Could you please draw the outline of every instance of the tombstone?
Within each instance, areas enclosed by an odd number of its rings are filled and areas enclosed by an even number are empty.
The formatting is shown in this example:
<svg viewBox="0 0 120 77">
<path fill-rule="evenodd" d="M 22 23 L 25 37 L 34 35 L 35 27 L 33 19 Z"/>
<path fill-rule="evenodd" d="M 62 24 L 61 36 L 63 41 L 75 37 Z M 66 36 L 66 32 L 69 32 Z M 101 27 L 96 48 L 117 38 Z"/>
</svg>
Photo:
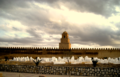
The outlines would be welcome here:
<svg viewBox="0 0 120 77">
<path fill-rule="evenodd" d="M 104 64 L 104 60 L 102 59 L 101 58 L 99 62 L 102 64 Z"/>
<path fill-rule="evenodd" d="M 59 57 L 58 56 L 58 60 L 61 60 L 63 58 Z"/>
<path fill-rule="evenodd" d="M 18 58 L 16 58 L 16 61 L 18 61 Z"/>
<path fill-rule="evenodd" d="M 83 57 L 79 57 L 78 62 L 79 60 L 79 64 L 80 63 L 84 62 L 84 58 Z"/>
<path fill-rule="evenodd" d="M 115 57 L 113 65 L 114 64 L 119 64 L 120 63 L 118 59 L 116 58 Z"/>
<path fill-rule="evenodd" d="M 108 62 L 110 63 L 114 63 L 114 59 L 109 59 Z"/>
<path fill-rule="evenodd" d="M 108 60 L 106 59 L 104 59 L 104 63 L 107 64 L 108 64 Z"/>
<path fill-rule="evenodd" d="M 52 62 L 52 58 L 49 58 L 49 62 Z"/>
<path fill-rule="evenodd" d="M 91 58 L 87 57 L 85 57 L 85 64 L 92 64 L 92 62 Z"/>
<path fill-rule="evenodd" d="M 91 62 L 91 57 L 90 59 L 87 55 L 85 58 L 85 62 Z"/>
<path fill-rule="evenodd" d="M 55 58 L 54 60 L 56 63 L 57 59 L 57 58 Z"/>
<path fill-rule="evenodd" d="M 75 59 L 73 55 L 71 58 L 71 61 L 74 61 Z"/>
<path fill-rule="evenodd" d="M 94 60 L 98 60 L 98 58 L 96 57 L 94 57 Z"/>
<path fill-rule="evenodd" d="M 17 60 L 15 59 L 17 58 L 13 57 L 13 61 Z"/>
<path fill-rule="evenodd" d="M 33 59 L 34 58 L 30 57 L 30 61 L 33 61 Z"/>
</svg>

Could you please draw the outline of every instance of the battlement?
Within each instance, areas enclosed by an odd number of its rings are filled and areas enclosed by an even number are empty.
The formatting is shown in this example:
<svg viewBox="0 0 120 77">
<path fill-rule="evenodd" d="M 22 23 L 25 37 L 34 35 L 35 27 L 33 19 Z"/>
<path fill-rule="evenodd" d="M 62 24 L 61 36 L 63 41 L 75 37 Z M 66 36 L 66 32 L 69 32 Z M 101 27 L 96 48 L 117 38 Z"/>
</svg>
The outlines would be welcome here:
<svg viewBox="0 0 120 77">
<path fill-rule="evenodd" d="M 120 48 L 74 48 L 68 49 L 62 48 L 60 49 L 56 47 L 0 47 L 0 54 L 40 54 L 47 55 L 51 54 L 54 55 L 59 54 L 57 55 L 61 54 L 62 55 L 70 53 L 70 54 L 75 55 L 85 56 L 86 55 L 93 57 L 93 56 L 100 57 L 119 57 L 120 55 Z"/>
<path fill-rule="evenodd" d="M 45 50 L 50 49 L 56 50 L 54 49 L 61 50 L 120 50 L 120 48 L 69 48 L 71 49 L 62 48 L 60 49 L 56 47 L 0 47 L 0 49 L 47 49 Z"/>
</svg>

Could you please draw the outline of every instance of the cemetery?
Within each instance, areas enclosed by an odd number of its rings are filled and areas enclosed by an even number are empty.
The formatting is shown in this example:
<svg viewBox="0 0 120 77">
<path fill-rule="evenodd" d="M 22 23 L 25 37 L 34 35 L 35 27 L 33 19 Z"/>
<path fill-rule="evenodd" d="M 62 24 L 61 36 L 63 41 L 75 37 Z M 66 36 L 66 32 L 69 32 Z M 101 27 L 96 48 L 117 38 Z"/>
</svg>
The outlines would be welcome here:
<svg viewBox="0 0 120 77">
<path fill-rule="evenodd" d="M 108 76 L 112 77 L 112 76 L 116 75 L 116 77 L 119 77 L 120 75 L 120 57 L 116 58 L 110 58 L 110 57 L 106 59 L 100 59 L 96 57 L 91 58 L 87 56 L 83 57 L 79 57 L 78 59 L 75 59 L 73 55 L 70 59 L 70 57 L 62 57 L 64 58 L 58 57 L 59 58 L 54 57 L 48 58 L 38 57 L 35 59 L 31 57 L 27 57 L 29 56 L 25 57 L 15 57 L 12 59 L 7 60 L 9 61 L 2 61 L 1 59 L 0 64 L 0 71 L 8 72 L 12 72 L 29 73 L 34 73 L 43 74 L 60 75 L 67 75 L 71 74 L 69 75 L 84 76 Z M 41 61 L 37 67 L 34 62 L 35 60 L 35 62 L 39 61 L 40 59 Z M 94 67 L 92 64 L 94 63 L 91 61 L 97 61 L 97 65 Z M 13 61 L 13 65 L 12 63 Z M 22 65 L 23 64 L 25 65 Z"/>
<path fill-rule="evenodd" d="M 57 57 L 47 58 L 43 57 L 45 58 L 40 57 L 42 58 L 38 57 L 36 58 L 38 59 L 35 59 L 31 57 L 26 56 L 28 57 L 26 57 L 13 57 L 15 58 L 8 60 L 12 62 L 12 61 L 25 62 L 33 62 L 33 59 L 35 61 L 42 60 L 41 63 L 47 63 L 60 64 L 64 64 L 68 63 L 68 59 L 69 61 L 69 63 L 74 64 L 83 64 L 81 63 L 88 64 L 92 64 L 92 59 L 91 58 L 87 56 L 83 57 L 79 57 L 78 59 L 75 59 L 73 55 L 70 59 L 70 57 L 66 57 L 60 58 L 62 57 L 55 58 Z M 96 57 L 93 58 L 94 61 L 98 61 L 98 63 L 103 64 L 109 64 L 107 63 L 116 64 L 120 64 L 120 57 L 116 58 L 112 58 L 108 57 L 108 59 L 100 59 Z"/>
</svg>

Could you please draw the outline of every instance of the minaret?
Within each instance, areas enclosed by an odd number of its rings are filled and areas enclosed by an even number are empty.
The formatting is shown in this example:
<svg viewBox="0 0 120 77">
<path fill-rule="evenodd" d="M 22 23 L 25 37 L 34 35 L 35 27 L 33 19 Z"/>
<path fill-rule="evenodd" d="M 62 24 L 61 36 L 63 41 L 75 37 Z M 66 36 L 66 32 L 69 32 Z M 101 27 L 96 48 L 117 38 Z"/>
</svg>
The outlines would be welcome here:
<svg viewBox="0 0 120 77">
<path fill-rule="evenodd" d="M 61 42 L 59 44 L 59 49 L 63 49 L 62 48 L 66 49 L 70 49 L 71 47 L 70 41 L 68 37 L 68 34 L 65 30 L 62 34 Z"/>
</svg>

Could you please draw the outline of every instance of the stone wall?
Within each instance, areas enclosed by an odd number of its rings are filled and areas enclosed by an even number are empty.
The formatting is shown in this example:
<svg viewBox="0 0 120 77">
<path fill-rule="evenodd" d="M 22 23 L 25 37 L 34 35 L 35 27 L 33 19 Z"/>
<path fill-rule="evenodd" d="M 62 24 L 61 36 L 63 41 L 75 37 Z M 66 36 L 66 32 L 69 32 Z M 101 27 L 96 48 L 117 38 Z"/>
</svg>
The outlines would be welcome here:
<svg viewBox="0 0 120 77">
<path fill-rule="evenodd" d="M 64 54 L 64 52 L 68 51 L 72 52 L 73 55 L 87 56 L 92 57 L 97 57 L 101 58 L 105 57 L 109 57 L 113 58 L 120 57 L 120 48 L 77 48 L 65 49 L 51 48 L 46 48 L 32 47 L 0 47 L 0 51 L 1 49 L 0 54 L 6 53 L 9 54 L 42 54 L 46 55 L 53 54 L 51 55 L 58 54 Z"/>
<path fill-rule="evenodd" d="M 70 72 L 71 75 L 78 76 L 92 76 L 107 77 L 120 77 L 120 68 L 116 68 L 115 66 L 115 68 L 111 67 L 113 68 L 109 67 L 88 67 L 72 66 L 43 66 L 45 65 L 41 66 L 33 66 L 27 65 L 29 66 L 25 65 L 6 65 L 0 64 L 0 71 L 8 72 L 12 72 L 27 73 L 35 73 L 44 74 L 59 75 L 69 75 Z"/>
</svg>

